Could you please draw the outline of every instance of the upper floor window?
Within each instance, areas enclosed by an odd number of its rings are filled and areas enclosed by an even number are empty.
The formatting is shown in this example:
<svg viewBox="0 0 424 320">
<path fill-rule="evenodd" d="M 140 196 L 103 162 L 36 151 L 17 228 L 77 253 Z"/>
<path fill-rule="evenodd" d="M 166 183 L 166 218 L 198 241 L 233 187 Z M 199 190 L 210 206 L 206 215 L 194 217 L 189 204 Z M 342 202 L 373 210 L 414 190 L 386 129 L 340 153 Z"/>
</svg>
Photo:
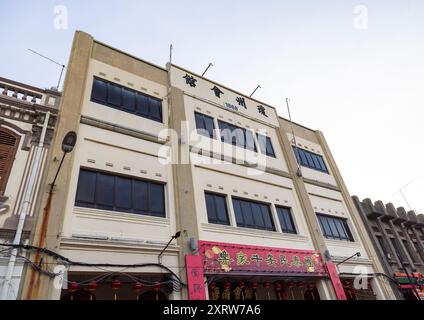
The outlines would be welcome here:
<svg viewBox="0 0 424 320">
<path fill-rule="evenodd" d="M 284 233 L 297 234 L 290 208 L 282 207 L 276 207 L 277 214 L 279 219 L 282 231 Z"/>
<path fill-rule="evenodd" d="M 258 141 L 261 152 L 262 153 L 267 155 L 268 156 L 276 158 L 274 157 L 276 157 L 273 146 L 271 140 L 271 138 L 260 134 L 257 134 Z"/>
<path fill-rule="evenodd" d="M 376 238 L 378 242 L 379 246 L 380 244 L 381 249 L 383 252 L 386 258 L 390 259 L 391 256 L 388 250 L 385 242 L 383 238 L 382 237 L 377 235 Z"/>
<path fill-rule="evenodd" d="M 18 136 L 14 134 L 10 131 L 4 128 L 0 128 L 0 195 L 4 194 L 10 173 L 11 172 L 17 149 L 19 144 L 19 140 Z"/>
<path fill-rule="evenodd" d="M 354 242 L 353 237 L 349 228 L 346 219 L 330 216 L 319 214 L 317 215 L 324 237 L 328 239 L 342 240 Z"/>
<path fill-rule="evenodd" d="M 392 245 L 395 252 L 395 255 L 403 261 L 401 262 L 408 263 L 409 263 L 405 253 L 404 251 L 400 249 L 396 240 L 394 237 L 390 237 L 390 241 Z"/>
<path fill-rule="evenodd" d="M 162 100 L 146 95 L 142 93 L 96 77 L 94 77 L 91 97 L 91 101 L 98 103 L 146 118 L 156 121 L 162 122 Z"/>
<path fill-rule="evenodd" d="M 206 136 L 211 138 L 215 138 L 214 129 L 214 122 L 213 118 L 200 113 L 195 112 L 195 118 L 197 131 L 198 133 Z"/>
<path fill-rule="evenodd" d="M 232 144 L 232 145 L 251 150 L 256 152 L 257 150 L 252 132 L 244 128 L 241 128 L 226 122 L 218 121 L 219 128 L 221 133 L 221 140 L 226 143 Z"/>
<path fill-rule="evenodd" d="M 85 169 L 80 170 L 75 202 L 76 206 L 101 209 L 113 211 L 125 212 L 137 214 L 161 217 L 165 217 L 165 204 L 164 185 L 160 183 L 149 182 L 137 179 Z"/>
<path fill-rule="evenodd" d="M 237 226 L 241 227 L 264 230 L 275 231 L 275 228 L 272 219 L 269 205 L 257 202 L 246 200 L 238 199 L 234 198 L 233 201 L 234 212 L 236 218 Z"/>
<path fill-rule="evenodd" d="M 228 213 L 227 209 L 226 198 L 225 196 L 207 192 L 205 194 L 206 205 L 208 218 L 208 222 L 214 224 L 218 224 L 229 225 Z"/>
<path fill-rule="evenodd" d="M 296 147 L 292 146 L 297 159 L 299 163 L 303 166 L 320 171 L 325 173 L 329 173 L 326 165 L 322 156 L 303 149 Z"/>
</svg>

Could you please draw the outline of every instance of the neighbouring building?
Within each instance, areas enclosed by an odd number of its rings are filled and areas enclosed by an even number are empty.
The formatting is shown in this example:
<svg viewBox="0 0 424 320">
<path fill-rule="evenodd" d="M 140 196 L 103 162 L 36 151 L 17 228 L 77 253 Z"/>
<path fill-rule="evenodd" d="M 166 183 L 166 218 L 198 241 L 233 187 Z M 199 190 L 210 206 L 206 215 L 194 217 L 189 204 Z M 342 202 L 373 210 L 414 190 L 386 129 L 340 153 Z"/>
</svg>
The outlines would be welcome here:
<svg viewBox="0 0 424 320">
<path fill-rule="evenodd" d="M 54 89 L 45 90 L 4 78 L 0 78 L 0 244 L 28 243 L 36 216 L 40 188 L 47 166 L 46 161 L 51 143 L 59 109 L 61 93 Z M 0 299 L 17 299 L 24 260 L 18 255 L 22 252 L 13 252 L 13 248 L 0 246 Z"/>
<path fill-rule="evenodd" d="M 424 214 L 417 214 L 412 210 L 408 212 L 402 207 L 396 208 L 391 202 L 385 205 L 381 200 L 374 203 L 369 199 L 361 201 L 354 195 L 353 200 L 362 218 L 383 266 L 387 276 L 392 279 L 391 284 L 394 288 L 394 291 L 399 299 L 414 300 L 418 296 L 424 300 Z"/>
<path fill-rule="evenodd" d="M 31 268 L 27 268 L 21 299 L 191 299 L 229 300 L 256 299 L 322 300 L 331 299 L 395 299 L 392 288 L 380 275 L 383 269 L 363 223 L 354 205 L 322 133 L 281 118 L 273 107 L 170 63 L 161 68 L 95 40 L 86 33 L 76 32 L 64 86 L 59 126 L 54 139 L 47 181 L 52 181 L 59 166 L 52 160 L 61 157 L 61 142 L 67 132 L 74 131 L 78 137 L 75 149 L 65 159 L 52 195 L 45 183 L 42 206 L 28 259 L 36 263 L 49 263 L 63 266 L 63 276 L 50 278 Z"/>
</svg>

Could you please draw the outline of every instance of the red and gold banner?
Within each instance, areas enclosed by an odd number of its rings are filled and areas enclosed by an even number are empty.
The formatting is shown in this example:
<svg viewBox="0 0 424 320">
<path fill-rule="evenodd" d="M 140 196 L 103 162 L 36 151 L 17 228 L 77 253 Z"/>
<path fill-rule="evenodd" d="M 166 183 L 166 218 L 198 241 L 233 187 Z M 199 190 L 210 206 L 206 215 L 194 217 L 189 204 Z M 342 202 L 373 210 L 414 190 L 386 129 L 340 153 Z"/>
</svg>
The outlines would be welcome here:
<svg viewBox="0 0 424 320">
<path fill-rule="evenodd" d="M 287 249 L 233 244 L 199 241 L 199 252 L 203 261 L 203 266 L 205 274 L 227 273 L 236 274 L 248 274 L 252 273 L 263 274 L 279 274 L 292 275 L 323 276 L 327 275 L 326 269 L 323 263 L 321 256 L 318 251 Z"/>
<path fill-rule="evenodd" d="M 189 300 L 206 300 L 205 284 L 202 263 L 201 257 L 193 255 L 186 255 L 187 282 L 188 288 Z"/>
<path fill-rule="evenodd" d="M 326 265 L 328 272 L 329 275 L 338 300 L 347 300 L 346 294 L 345 292 L 338 273 L 337 269 L 335 265 L 332 261 L 327 261 Z"/>
</svg>

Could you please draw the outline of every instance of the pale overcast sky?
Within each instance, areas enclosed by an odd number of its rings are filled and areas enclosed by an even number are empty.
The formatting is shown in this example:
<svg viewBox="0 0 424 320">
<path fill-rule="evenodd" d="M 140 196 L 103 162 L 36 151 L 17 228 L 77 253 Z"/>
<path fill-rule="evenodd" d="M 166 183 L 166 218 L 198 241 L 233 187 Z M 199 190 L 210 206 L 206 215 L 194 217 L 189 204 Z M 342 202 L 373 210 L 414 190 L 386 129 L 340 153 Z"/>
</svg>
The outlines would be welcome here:
<svg viewBox="0 0 424 320">
<path fill-rule="evenodd" d="M 424 0 L 323 1 L 251 1 L 163 1 L 97 0 L 49 1 L 0 0 L 0 21 L 2 33 L 0 56 L 0 76 L 42 87 L 56 86 L 60 68 L 28 52 L 28 48 L 38 51 L 62 63 L 67 64 L 74 31 L 81 30 L 92 34 L 96 39 L 164 67 L 168 59 L 170 42 L 174 47 L 174 63 L 198 73 L 202 72 L 211 61 L 215 66 L 206 74 L 210 78 L 249 95 L 259 83 L 262 87 L 254 97 L 277 107 L 281 116 L 288 116 L 284 106 L 285 96 L 292 99 L 292 114 L 295 121 L 324 133 L 351 194 L 392 203 L 409 208 L 397 190 L 410 183 L 403 191 L 411 207 L 419 212 L 424 212 L 424 167 L 421 162 L 424 157 L 423 131 L 424 29 Z M 68 29 L 55 29 L 55 6 L 66 6 L 68 16 Z"/>
</svg>

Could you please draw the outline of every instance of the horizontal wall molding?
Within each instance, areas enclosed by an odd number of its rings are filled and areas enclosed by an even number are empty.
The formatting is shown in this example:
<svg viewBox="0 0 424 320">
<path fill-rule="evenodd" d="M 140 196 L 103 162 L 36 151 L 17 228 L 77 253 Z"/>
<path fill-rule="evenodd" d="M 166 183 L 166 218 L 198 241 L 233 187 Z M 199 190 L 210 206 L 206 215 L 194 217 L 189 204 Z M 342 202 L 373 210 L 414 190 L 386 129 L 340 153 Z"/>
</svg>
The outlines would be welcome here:
<svg viewBox="0 0 424 320">
<path fill-rule="evenodd" d="M 107 130 L 118 133 L 149 141 L 160 144 L 166 144 L 168 140 L 162 139 L 155 135 L 147 132 L 146 131 L 136 130 L 115 124 L 101 120 L 86 116 L 81 116 L 80 123 Z"/>
<path fill-rule="evenodd" d="M 337 186 L 336 186 L 326 183 L 311 179 L 307 178 L 303 178 L 305 184 L 309 184 L 320 187 L 335 191 L 342 193 L 340 192 L 342 192 L 340 188 Z"/>
<path fill-rule="evenodd" d="M 201 226 L 204 231 L 208 231 L 216 233 L 225 234 L 230 234 L 240 236 L 240 235 L 247 236 L 257 239 L 272 239 L 306 243 L 308 242 L 308 237 L 303 236 L 299 235 L 287 234 L 274 231 L 266 231 L 254 229 L 235 227 L 231 226 L 219 225 L 215 225 L 207 223 L 202 223 Z"/>
<path fill-rule="evenodd" d="M 90 208 L 74 207 L 73 212 L 77 217 L 90 219 L 97 220 L 112 221 L 116 222 L 146 225 L 152 225 L 170 228 L 170 222 L 169 218 L 164 218 L 134 214 L 130 214 L 122 212 L 115 212 L 109 211 Z"/>
<path fill-rule="evenodd" d="M 90 142 L 107 146 L 119 149 L 137 153 L 149 156 L 166 160 L 167 158 L 153 153 L 147 152 L 129 148 L 124 147 L 109 143 L 93 139 L 89 138 L 84 138 L 84 140 Z M 109 162 L 105 165 L 112 167 L 113 167 L 113 164 Z"/>
<path fill-rule="evenodd" d="M 166 243 L 163 244 L 149 243 L 145 241 L 123 241 L 111 240 L 89 239 L 85 239 L 74 234 L 73 237 L 62 237 L 61 239 L 60 248 L 64 250 L 68 249 L 92 251 L 103 251 L 120 253 L 131 252 L 138 254 L 146 253 L 156 254 L 162 251 Z M 168 255 L 178 256 L 180 246 L 171 244 L 165 254 Z M 155 263 L 158 261 L 151 261 Z"/>
<path fill-rule="evenodd" d="M 254 181 L 277 187 L 285 189 L 292 191 L 293 189 L 292 187 L 286 186 L 280 184 L 276 184 L 271 182 L 253 178 L 252 177 L 246 178 L 246 176 L 236 174 L 211 168 L 206 166 L 200 165 L 195 165 L 195 167 L 219 173 L 233 176 L 237 177 L 251 181 Z"/>
</svg>

